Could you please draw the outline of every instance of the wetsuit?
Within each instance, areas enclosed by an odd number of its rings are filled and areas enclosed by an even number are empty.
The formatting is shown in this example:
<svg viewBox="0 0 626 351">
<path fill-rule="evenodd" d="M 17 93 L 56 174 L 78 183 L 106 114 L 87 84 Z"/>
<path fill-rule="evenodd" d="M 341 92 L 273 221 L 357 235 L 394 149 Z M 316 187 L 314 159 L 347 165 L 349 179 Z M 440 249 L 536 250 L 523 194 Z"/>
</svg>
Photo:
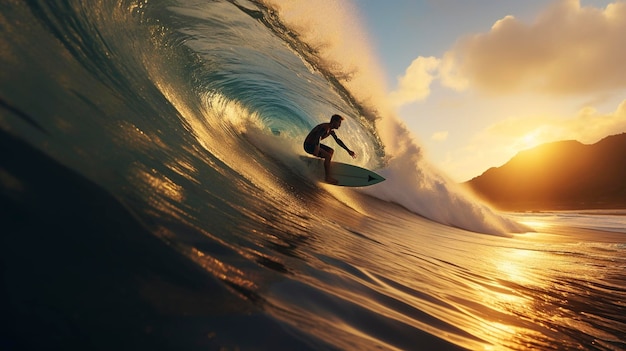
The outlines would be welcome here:
<svg viewBox="0 0 626 351">
<path fill-rule="evenodd" d="M 319 148 L 331 153 L 335 151 L 326 145 L 320 144 L 320 140 L 332 135 L 336 142 L 345 149 L 347 150 L 347 148 L 330 127 L 330 123 L 322 123 L 313 128 L 306 138 L 304 142 L 304 150 L 308 153 L 318 157 L 322 157 L 318 154 L 314 154 L 316 146 L 319 144 Z"/>
</svg>

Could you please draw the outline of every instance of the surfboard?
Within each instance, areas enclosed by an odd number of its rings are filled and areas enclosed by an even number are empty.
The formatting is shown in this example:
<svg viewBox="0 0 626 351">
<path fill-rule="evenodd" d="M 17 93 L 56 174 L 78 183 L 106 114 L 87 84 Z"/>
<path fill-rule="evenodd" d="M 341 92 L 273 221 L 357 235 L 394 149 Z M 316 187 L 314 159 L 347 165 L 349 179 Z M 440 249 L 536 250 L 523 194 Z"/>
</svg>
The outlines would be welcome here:
<svg viewBox="0 0 626 351">
<path fill-rule="evenodd" d="M 373 185 L 381 182 L 386 179 L 374 172 L 361 167 L 339 162 L 331 162 L 331 176 L 339 181 L 334 185 L 349 187 L 361 187 Z M 299 156 L 307 165 L 311 172 L 322 179 L 325 179 L 325 175 L 323 159 L 306 156 Z"/>
</svg>

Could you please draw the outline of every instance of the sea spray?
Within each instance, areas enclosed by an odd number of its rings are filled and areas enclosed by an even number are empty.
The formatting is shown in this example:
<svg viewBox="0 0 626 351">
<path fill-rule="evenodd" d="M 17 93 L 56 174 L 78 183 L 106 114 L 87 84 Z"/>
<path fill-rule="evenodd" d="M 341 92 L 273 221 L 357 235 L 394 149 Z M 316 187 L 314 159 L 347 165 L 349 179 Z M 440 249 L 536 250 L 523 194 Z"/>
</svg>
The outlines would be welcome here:
<svg viewBox="0 0 626 351">
<path fill-rule="evenodd" d="M 413 143 L 405 152 L 396 154 L 390 158 L 385 168 L 378 172 L 389 180 L 373 187 L 361 189 L 366 193 L 381 199 L 399 204 L 411 211 L 440 223 L 477 232 L 499 235 L 506 235 L 512 232 L 525 232 L 529 229 L 499 214 L 470 196 L 460 186 L 432 168 L 423 160 L 419 147 Z"/>
</svg>

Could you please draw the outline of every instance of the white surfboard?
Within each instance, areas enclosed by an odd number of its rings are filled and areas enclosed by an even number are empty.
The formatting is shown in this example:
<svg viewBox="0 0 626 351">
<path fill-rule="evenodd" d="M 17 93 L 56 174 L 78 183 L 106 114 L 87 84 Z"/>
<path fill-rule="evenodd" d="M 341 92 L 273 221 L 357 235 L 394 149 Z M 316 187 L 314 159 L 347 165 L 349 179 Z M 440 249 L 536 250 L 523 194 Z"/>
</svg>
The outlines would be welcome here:
<svg viewBox="0 0 626 351">
<path fill-rule="evenodd" d="M 355 187 L 362 187 L 376 184 L 385 180 L 386 179 L 372 171 L 356 166 L 339 162 L 331 162 L 331 177 L 332 177 L 338 180 L 338 186 Z M 321 179 L 325 179 L 325 175 L 323 159 L 306 156 L 299 156 L 307 165 L 312 172 Z"/>
</svg>

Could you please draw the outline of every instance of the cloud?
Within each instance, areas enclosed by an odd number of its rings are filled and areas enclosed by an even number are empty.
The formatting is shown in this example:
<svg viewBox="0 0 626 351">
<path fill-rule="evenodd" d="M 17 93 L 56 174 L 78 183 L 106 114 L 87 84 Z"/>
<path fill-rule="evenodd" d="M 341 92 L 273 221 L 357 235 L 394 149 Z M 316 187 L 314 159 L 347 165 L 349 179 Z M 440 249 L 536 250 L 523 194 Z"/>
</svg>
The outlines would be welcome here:
<svg viewBox="0 0 626 351">
<path fill-rule="evenodd" d="M 506 119 L 490 126 L 474 137 L 472 144 L 474 148 L 483 150 L 498 149 L 507 153 L 511 157 L 518 152 L 545 143 L 563 140 L 576 140 L 586 144 L 593 144 L 607 136 L 626 132 L 626 99 L 613 112 L 606 114 L 600 113 L 592 107 L 586 107 L 578 111 L 576 115 L 570 118 L 550 118 L 542 116 L 513 118 Z"/>
<path fill-rule="evenodd" d="M 449 132 L 447 131 L 442 131 L 434 133 L 431 137 L 431 139 L 435 141 L 443 141 L 447 140 Z"/>
<path fill-rule="evenodd" d="M 443 57 L 440 72 L 443 85 L 458 89 L 475 87 L 492 92 L 510 92 L 529 89 L 546 93 L 563 94 L 598 92 L 618 88 L 626 88 L 626 47 L 624 40 L 626 29 L 626 2 L 616 2 L 603 9 L 591 7 L 580 7 L 580 0 L 560 0 L 541 14 L 533 24 L 526 24 L 510 15 L 496 22 L 488 33 L 472 35 L 460 39 Z"/>
<path fill-rule="evenodd" d="M 439 68 L 440 60 L 434 57 L 420 57 L 414 60 L 406 70 L 404 76 L 398 77 L 398 88 L 394 91 L 390 93 L 389 97 L 393 105 L 399 106 L 425 99 L 430 93 L 430 86 L 436 75 Z"/>
</svg>

